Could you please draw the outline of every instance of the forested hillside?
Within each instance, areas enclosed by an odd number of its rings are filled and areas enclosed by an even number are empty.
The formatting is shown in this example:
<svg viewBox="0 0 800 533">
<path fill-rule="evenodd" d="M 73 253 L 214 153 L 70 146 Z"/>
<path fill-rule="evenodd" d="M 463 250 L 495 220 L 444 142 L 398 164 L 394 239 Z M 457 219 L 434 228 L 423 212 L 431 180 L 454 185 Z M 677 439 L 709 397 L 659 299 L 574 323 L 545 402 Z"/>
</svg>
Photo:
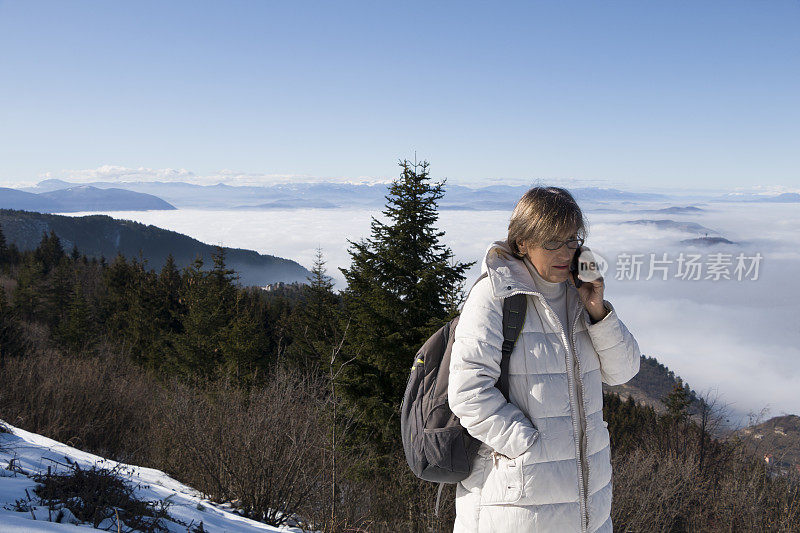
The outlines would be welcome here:
<svg viewBox="0 0 800 533">
<path fill-rule="evenodd" d="M 665 400 L 669 394 L 673 392 L 676 386 L 684 388 L 686 396 L 692 401 L 691 408 L 695 411 L 702 409 L 703 400 L 678 376 L 654 357 L 643 355 L 641 356 L 639 373 L 632 379 L 626 383 L 621 385 L 610 386 L 603 384 L 604 391 L 615 393 L 623 397 L 631 396 L 638 402 L 651 406 L 659 413 L 663 413 L 667 411 Z"/>
<path fill-rule="evenodd" d="M 4 209 L 0 209 L 0 224 L 3 228 L 7 242 L 24 251 L 34 249 L 40 242 L 43 234 L 55 233 L 65 251 L 70 254 L 74 248 L 89 258 L 111 260 L 118 254 L 146 261 L 149 268 L 159 270 L 165 265 L 170 254 L 178 268 L 191 265 L 198 256 L 206 263 L 211 263 L 215 247 L 176 232 L 128 220 L 120 220 L 104 215 L 94 215 L 77 217 Z M 309 272 L 295 261 L 242 249 L 224 248 L 226 259 L 231 268 L 235 269 L 243 285 L 265 285 L 269 283 L 282 282 L 304 281 Z"/>
</svg>

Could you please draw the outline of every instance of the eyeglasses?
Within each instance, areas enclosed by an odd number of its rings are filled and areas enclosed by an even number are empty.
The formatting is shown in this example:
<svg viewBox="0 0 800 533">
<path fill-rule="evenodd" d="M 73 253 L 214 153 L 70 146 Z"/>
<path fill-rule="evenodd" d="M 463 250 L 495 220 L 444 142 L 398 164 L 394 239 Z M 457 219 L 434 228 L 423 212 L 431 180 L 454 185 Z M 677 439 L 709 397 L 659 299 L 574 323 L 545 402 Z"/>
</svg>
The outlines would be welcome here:
<svg viewBox="0 0 800 533">
<path fill-rule="evenodd" d="M 559 250 L 564 244 L 570 249 L 577 249 L 583 245 L 585 239 L 569 239 L 571 240 L 559 241 L 549 241 L 545 242 L 542 246 L 546 249 L 552 251 Z"/>
</svg>

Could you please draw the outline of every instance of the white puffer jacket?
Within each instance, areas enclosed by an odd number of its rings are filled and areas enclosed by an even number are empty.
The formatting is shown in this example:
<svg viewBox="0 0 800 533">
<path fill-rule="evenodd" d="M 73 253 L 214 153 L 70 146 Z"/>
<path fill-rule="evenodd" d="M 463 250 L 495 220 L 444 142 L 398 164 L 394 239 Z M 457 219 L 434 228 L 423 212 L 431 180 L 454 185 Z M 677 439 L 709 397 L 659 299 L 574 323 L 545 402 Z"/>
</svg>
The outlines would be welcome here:
<svg viewBox="0 0 800 533">
<path fill-rule="evenodd" d="M 450 407 L 467 431 L 482 442 L 469 477 L 457 485 L 455 532 L 489 533 L 576 532 L 613 532 L 610 514 L 612 492 L 609 434 L 602 416 L 602 382 L 612 385 L 625 383 L 638 373 L 640 362 L 639 346 L 607 300 L 603 303 L 611 312 L 602 320 L 593 325 L 573 285 L 567 281 L 567 309 L 571 324 L 562 328 L 559 319 L 535 287 L 533 279 L 523 262 L 514 258 L 504 240 L 489 246 L 481 269 L 489 275 L 475 285 L 465 303 L 455 332 L 448 389 Z M 495 385 L 500 373 L 502 334 L 502 310 L 504 298 L 517 293 L 529 294 L 525 323 L 510 358 L 509 404 Z M 586 431 L 583 446 L 578 442 L 580 415 L 572 381 L 577 379 L 576 388 L 582 392 Z M 570 346 L 574 346 L 578 359 L 576 366 Z M 582 488 L 585 475 L 588 494 Z"/>
</svg>

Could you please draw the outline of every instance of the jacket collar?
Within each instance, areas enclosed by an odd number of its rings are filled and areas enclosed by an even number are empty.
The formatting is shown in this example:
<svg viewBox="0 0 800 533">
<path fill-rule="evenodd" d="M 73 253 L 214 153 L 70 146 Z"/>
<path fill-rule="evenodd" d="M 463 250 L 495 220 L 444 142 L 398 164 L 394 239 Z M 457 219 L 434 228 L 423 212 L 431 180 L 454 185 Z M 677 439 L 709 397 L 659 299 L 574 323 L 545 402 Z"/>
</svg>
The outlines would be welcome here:
<svg viewBox="0 0 800 533">
<path fill-rule="evenodd" d="M 481 271 L 487 274 L 491 284 L 493 297 L 498 298 L 505 298 L 513 294 L 523 293 L 537 296 L 544 301 L 545 298 L 536 288 L 533 278 L 522 260 L 516 258 L 505 240 L 494 242 L 488 247 L 483 260 Z M 567 282 L 567 299 L 568 309 L 573 309 L 581 303 L 577 290 L 572 283 Z"/>
</svg>

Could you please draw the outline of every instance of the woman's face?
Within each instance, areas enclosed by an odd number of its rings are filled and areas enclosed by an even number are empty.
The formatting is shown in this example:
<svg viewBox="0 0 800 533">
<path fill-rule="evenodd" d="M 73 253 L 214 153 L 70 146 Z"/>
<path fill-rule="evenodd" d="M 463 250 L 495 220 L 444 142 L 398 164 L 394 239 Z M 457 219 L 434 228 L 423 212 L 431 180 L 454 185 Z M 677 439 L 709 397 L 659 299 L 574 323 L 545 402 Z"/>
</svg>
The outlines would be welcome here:
<svg viewBox="0 0 800 533">
<path fill-rule="evenodd" d="M 570 248 L 565 244 L 556 250 L 549 250 L 542 247 L 541 245 L 531 246 L 522 243 L 518 245 L 522 254 L 526 255 L 537 271 L 546 281 L 557 283 L 567 281 L 569 274 L 569 266 L 575 250 Z M 552 240 L 563 241 L 576 238 L 575 232 L 559 237 Z"/>
</svg>

